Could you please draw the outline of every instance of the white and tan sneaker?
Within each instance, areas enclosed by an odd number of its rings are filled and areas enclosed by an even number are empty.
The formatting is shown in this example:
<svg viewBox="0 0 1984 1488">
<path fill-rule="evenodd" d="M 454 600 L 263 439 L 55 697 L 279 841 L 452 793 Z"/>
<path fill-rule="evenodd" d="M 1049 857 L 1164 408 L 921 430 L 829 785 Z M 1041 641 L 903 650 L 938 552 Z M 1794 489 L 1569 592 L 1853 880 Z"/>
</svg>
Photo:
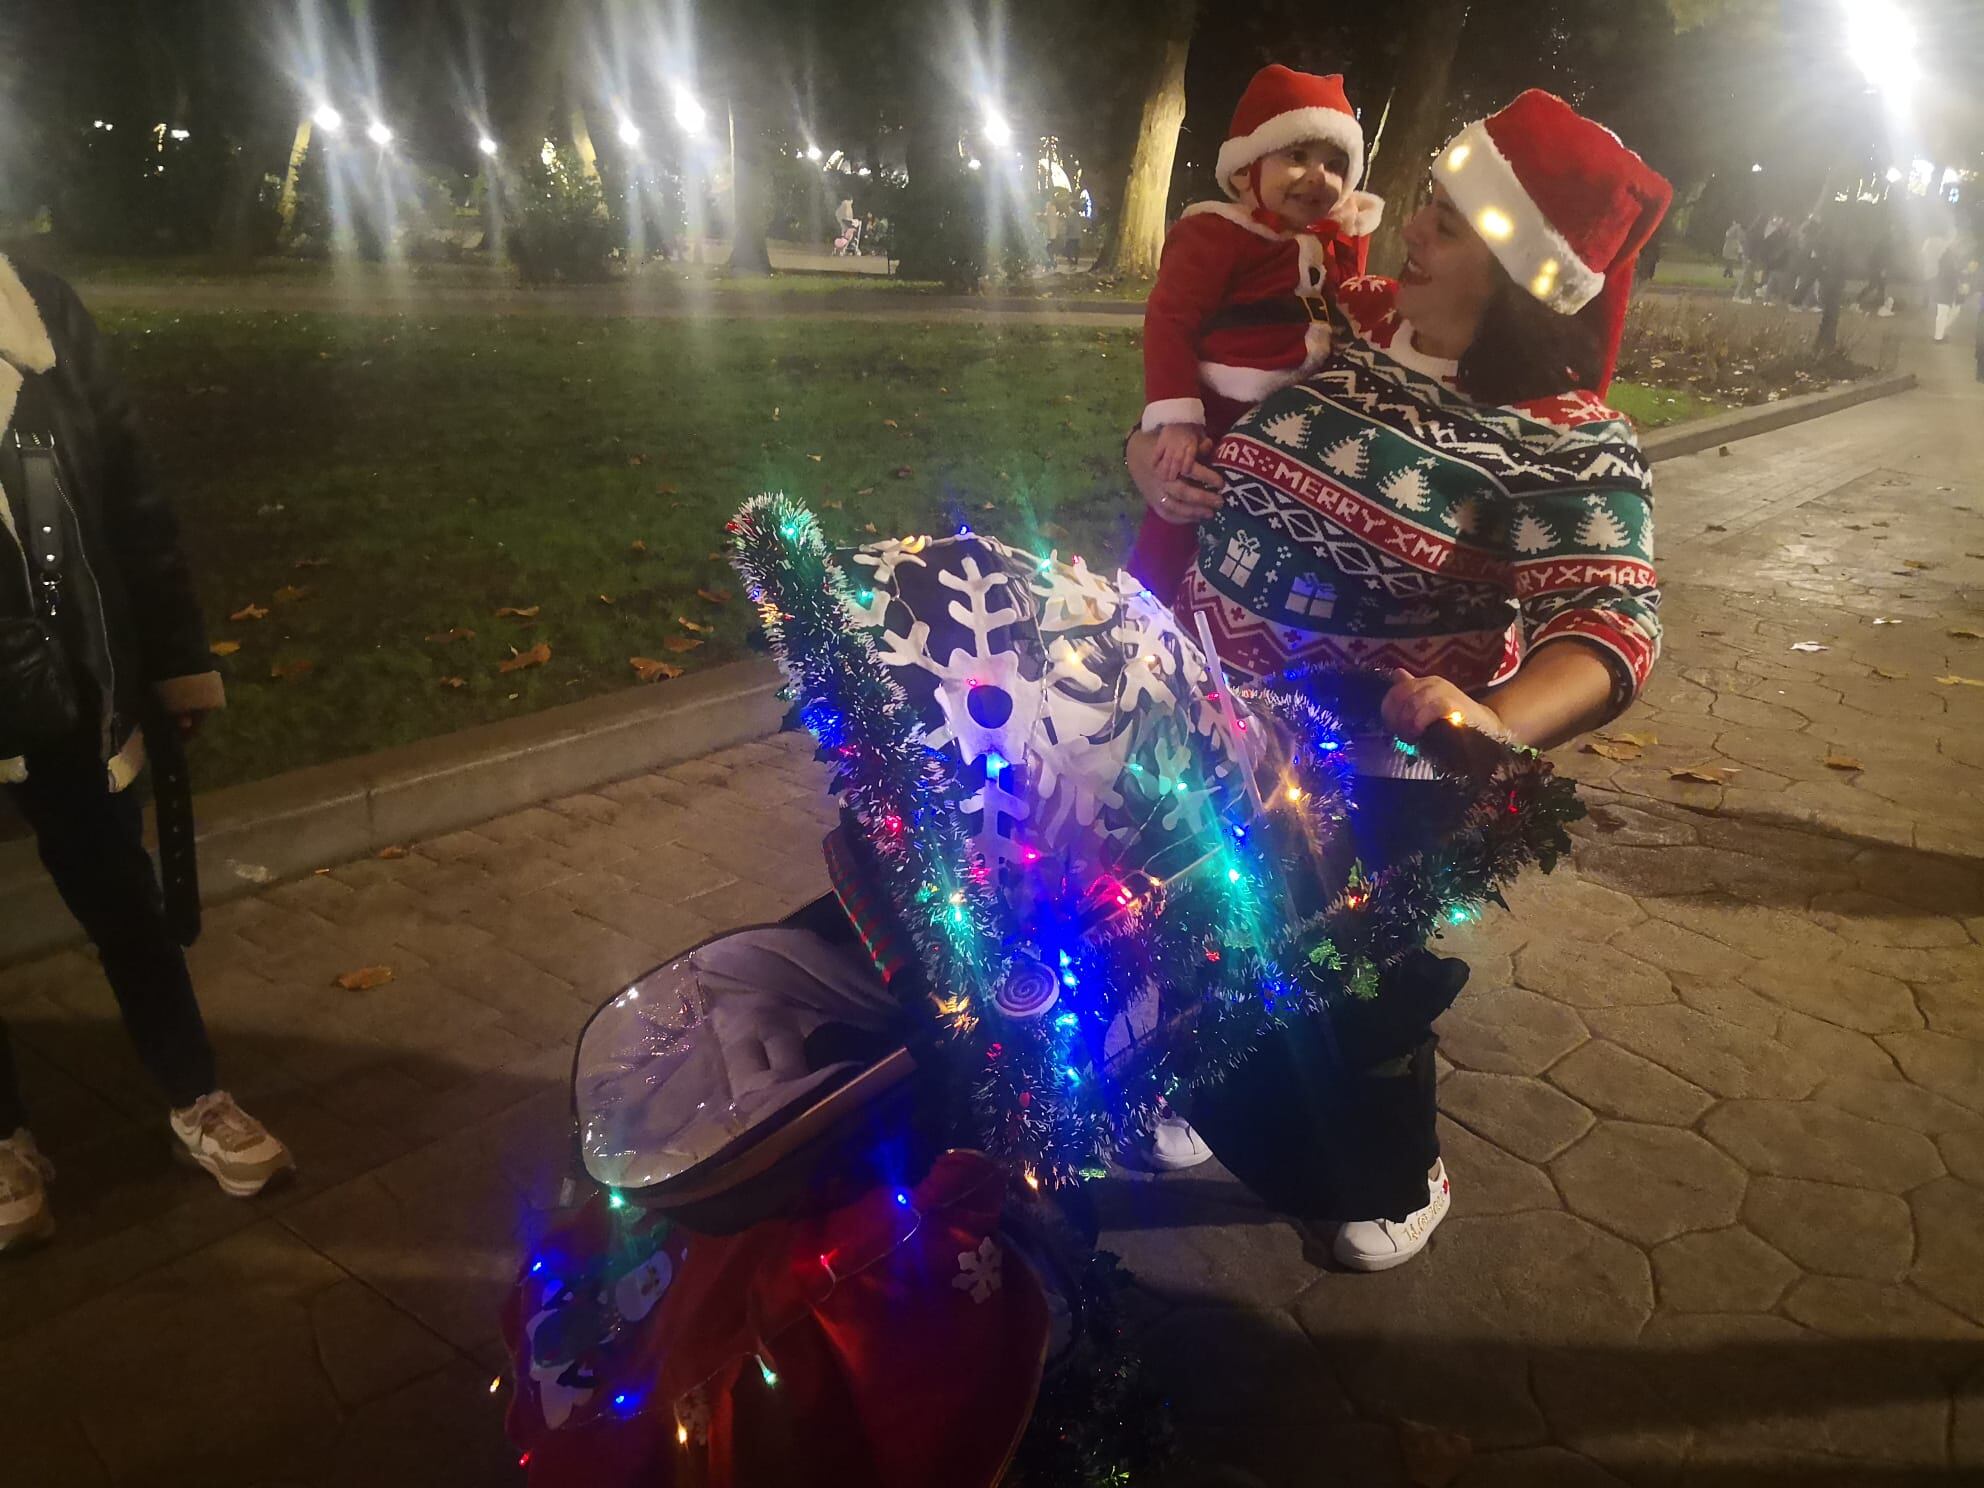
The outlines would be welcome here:
<svg viewBox="0 0 1984 1488">
<path fill-rule="evenodd" d="M 1451 1186 L 1442 1161 L 1437 1163 L 1428 1180 L 1429 1203 L 1400 1221 L 1382 1220 L 1349 1222 L 1339 1228 L 1331 1250 L 1336 1260 L 1348 1269 L 1375 1273 L 1404 1264 L 1424 1249 L 1432 1233 L 1451 1208 Z"/>
<path fill-rule="evenodd" d="M 54 1165 L 39 1151 L 30 1132 L 21 1127 L 0 1142 L 0 1252 L 48 1239 L 55 1229 L 54 1218 L 47 1201 L 46 1187 L 54 1176 Z"/>
<path fill-rule="evenodd" d="M 285 1146 L 239 1106 L 226 1091 L 213 1091 L 189 1107 L 171 1112 L 170 1123 L 177 1144 L 174 1155 L 206 1170 L 230 1197 L 253 1197 L 273 1179 L 294 1169 L 294 1160 Z"/>
</svg>

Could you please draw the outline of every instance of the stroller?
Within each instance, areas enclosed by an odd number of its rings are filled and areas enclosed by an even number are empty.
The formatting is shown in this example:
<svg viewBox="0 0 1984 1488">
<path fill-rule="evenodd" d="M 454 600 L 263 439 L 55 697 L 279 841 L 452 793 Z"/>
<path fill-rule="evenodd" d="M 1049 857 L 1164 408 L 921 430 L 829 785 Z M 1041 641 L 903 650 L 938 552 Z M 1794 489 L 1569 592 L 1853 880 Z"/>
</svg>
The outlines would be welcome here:
<svg viewBox="0 0 1984 1488">
<path fill-rule="evenodd" d="M 1163 1423 L 1116 1338 L 1113 1261 L 1096 1254 L 1081 1181 L 1097 1172 L 1106 1134 L 1148 1120 L 1165 1071 L 1236 1049 L 1332 987 L 1357 989 L 1381 956 L 1560 843 L 1566 787 L 1477 734 L 1426 742 L 1448 778 L 1475 782 L 1453 802 L 1465 853 L 1374 881 L 1325 852 L 1306 894 L 1254 882 L 1271 836 L 1301 848 L 1340 806 L 1348 756 L 1312 695 L 1261 696 L 1255 714 L 1142 587 L 972 535 L 870 543 L 846 580 L 802 508 L 763 497 L 734 522 L 744 575 L 795 685 L 799 716 L 841 766 L 842 821 L 825 843 L 832 893 L 773 925 L 719 936 L 615 992 L 583 1030 L 572 1075 L 576 1157 L 595 1193 L 554 1222 L 523 1263 L 503 1314 L 516 1385 L 507 1423 L 533 1487 L 651 1485 L 910 1488 L 1143 1481 L 1164 1457 Z M 1375 674 L 1350 686 L 1369 717 L 1383 688 Z M 1271 756 L 1270 732 L 1309 742 Z M 1256 781 L 1280 770 L 1271 811 Z M 901 769 L 900 790 L 863 771 Z"/>
<path fill-rule="evenodd" d="M 504 1330 L 517 1364 L 508 1424 L 532 1484 L 992 1485 L 1008 1474 L 1045 1382 L 1080 1373 L 1107 1339 L 1106 1302 L 1086 1280 L 1086 1238 L 982 1153 L 945 1148 L 940 1114 L 948 1066 L 930 1028 L 904 1012 L 923 1001 L 875 969 L 845 902 L 876 912 L 850 877 L 858 850 L 841 827 L 827 849 L 843 896 L 818 899 L 778 924 L 725 934 L 650 972 L 606 1002 L 586 1025 L 574 1063 L 573 1098 L 579 1161 L 601 1192 L 536 1246 L 505 1308 Z"/>
</svg>

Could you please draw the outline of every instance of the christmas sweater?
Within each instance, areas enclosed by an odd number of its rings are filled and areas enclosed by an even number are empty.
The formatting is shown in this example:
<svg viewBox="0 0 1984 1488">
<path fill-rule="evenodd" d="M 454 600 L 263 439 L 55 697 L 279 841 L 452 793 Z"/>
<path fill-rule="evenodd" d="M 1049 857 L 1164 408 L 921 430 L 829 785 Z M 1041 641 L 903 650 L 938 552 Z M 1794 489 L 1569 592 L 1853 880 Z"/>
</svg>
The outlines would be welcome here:
<svg viewBox="0 0 1984 1488">
<path fill-rule="evenodd" d="M 1201 202 L 1189 207 L 1167 237 L 1156 280 L 1146 305 L 1143 334 L 1146 404 L 1141 425 L 1150 431 L 1170 423 L 1198 424 L 1221 434 L 1242 409 L 1319 365 L 1330 346 L 1329 300 L 1344 281 L 1360 273 L 1383 204 L 1366 193 L 1353 193 L 1339 206 L 1337 217 L 1314 230 L 1290 231 L 1268 226 L 1243 207 L 1230 202 Z M 1256 323 L 1218 324 L 1219 312 L 1253 309 Z M 1287 314 L 1281 320 L 1259 319 L 1259 312 Z"/>
<path fill-rule="evenodd" d="M 1337 346 L 1320 368 L 1251 409 L 1219 442 L 1213 462 L 1226 475 L 1223 506 L 1200 527 L 1197 562 L 1178 593 L 1178 608 L 1206 614 L 1223 662 L 1253 676 L 1315 662 L 1400 667 L 1475 691 L 1511 676 L 1528 652 L 1552 640 L 1577 637 L 1597 646 L 1615 671 L 1615 712 L 1634 697 L 1658 654 L 1660 639 L 1648 468 L 1627 419 L 1583 391 L 1504 408 L 1477 405 L 1452 390 L 1413 347 L 1396 308 L 1396 282 L 1368 277 L 1347 283 L 1337 299 Z"/>
</svg>

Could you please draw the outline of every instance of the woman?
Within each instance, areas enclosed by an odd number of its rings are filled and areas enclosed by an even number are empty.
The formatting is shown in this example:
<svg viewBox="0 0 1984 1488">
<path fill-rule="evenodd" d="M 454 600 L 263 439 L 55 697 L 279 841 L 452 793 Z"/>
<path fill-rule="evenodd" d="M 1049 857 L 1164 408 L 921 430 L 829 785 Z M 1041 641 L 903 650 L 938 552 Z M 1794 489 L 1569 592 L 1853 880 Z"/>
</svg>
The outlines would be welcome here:
<svg viewBox="0 0 1984 1488">
<path fill-rule="evenodd" d="M 1254 676 L 1308 663 L 1355 663 L 1396 668 L 1385 719 L 1408 741 L 1443 716 L 1546 750 L 1608 720 L 1631 702 L 1659 650 L 1648 473 L 1627 419 L 1604 406 L 1638 256 L 1669 204 L 1670 186 L 1607 131 L 1550 94 L 1532 91 L 1455 137 L 1435 161 L 1433 198 L 1403 229 L 1408 257 L 1400 280 L 1353 280 L 1341 297 L 1338 348 L 1318 371 L 1249 412 L 1185 481 L 1156 475 L 1150 435 L 1133 435 L 1126 454 L 1140 490 L 1159 517 L 1201 525 L 1198 562 L 1176 597 L 1179 609 L 1204 617 L 1227 666 Z M 1455 996 L 1466 969 L 1424 953 L 1395 969 L 1369 1014 L 1288 1035 L 1201 1099 L 1192 1117 L 1225 1163 L 1272 1202 L 1302 1219 L 1341 1221 L 1334 1254 L 1353 1269 L 1381 1270 L 1414 1256 L 1448 1209 L 1449 1191 L 1434 1132 L 1431 1021 Z M 1367 778 L 1367 818 L 1383 828 L 1364 848 L 1374 860 L 1413 850 L 1413 781 Z M 1368 778 L 1399 757 L 1388 748 L 1363 763 Z"/>
</svg>

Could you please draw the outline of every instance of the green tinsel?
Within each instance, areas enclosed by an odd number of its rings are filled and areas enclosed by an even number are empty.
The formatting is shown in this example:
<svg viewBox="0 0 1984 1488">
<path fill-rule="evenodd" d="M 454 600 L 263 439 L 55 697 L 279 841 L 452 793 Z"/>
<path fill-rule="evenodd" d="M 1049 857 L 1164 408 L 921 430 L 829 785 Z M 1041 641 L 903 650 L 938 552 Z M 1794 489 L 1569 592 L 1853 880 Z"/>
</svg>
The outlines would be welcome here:
<svg viewBox="0 0 1984 1488">
<path fill-rule="evenodd" d="M 923 726 L 850 610 L 854 594 L 809 511 L 783 496 L 760 495 L 730 523 L 736 564 L 789 680 L 798 713 L 836 769 L 834 787 L 861 823 L 886 881 L 883 885 L 913 941 L 946 1030 L 959 1139 L 1007 1159 L 1051 1190 L 1097 1170 L 1110 1133 L 1147 1126 L 1162 1095 L 1230 1073 L 1276 1027 L 1324 1014 L 1340 1000 L 1373 996 L 1384 967 L 1500 897 L 1499 887 L 1532 862 L 1548 870 L 1569 845 L 1564 825 L 1583 813 L 1572 789 L 1536 754 L 1442 722 L 1410 747 L 1446 786 L 1458 823 L 1436 850 L 1415 854 L 1367 878 L 1346 852 L 1350 777 L 1331 741 L 1382 732 L 1381 704 L 1390 676 L 1366 669 L 1308 671 L 1238 690 L 1257 716 L 1275 719 L 1286 751 L 1264 820 L 1220 824 L 1194 868 L 1142 893 L 1126 912 L 1086 935 L 1070 968 L 1082 993 L 1063 1004 L 1079 1026 L 1063 1037 L 1041 1019 L 1006 1019 L 991 1001 L 1017 938 L 985 864 L 973 858 L 958 780 L 945 755 L 922 742 Z M 1164 998 L 1159 1035 L 1100 1069 L 1103 1031 L 1155 978 Z"/>
</svg>

